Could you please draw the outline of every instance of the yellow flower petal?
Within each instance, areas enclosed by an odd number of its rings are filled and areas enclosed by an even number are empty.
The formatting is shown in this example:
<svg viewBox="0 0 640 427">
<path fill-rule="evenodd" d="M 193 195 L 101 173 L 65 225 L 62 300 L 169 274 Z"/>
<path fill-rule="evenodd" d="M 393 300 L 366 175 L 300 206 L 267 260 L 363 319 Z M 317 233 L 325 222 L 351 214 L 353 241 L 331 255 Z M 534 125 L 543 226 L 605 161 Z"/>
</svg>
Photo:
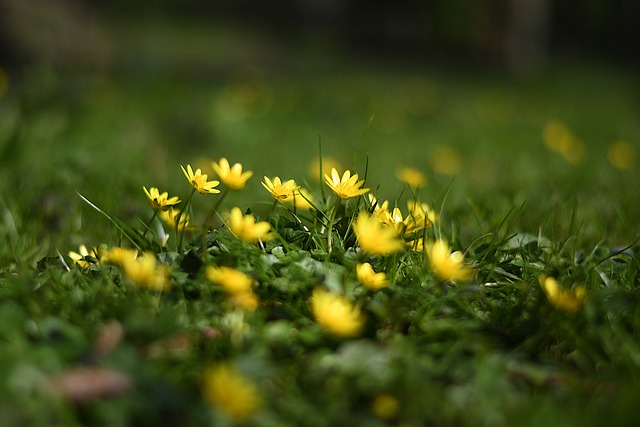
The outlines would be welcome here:
<svg viewBox="0 0 640 427">
<path fill-rule="evenodd" d="M 321 288 L 316 288 L 313 292 L 311 302 L 311 308 L 314 316 L 318 324 L 331 333 L 336 335 L 345 337 L 356 336 L 360 333 L 364 325 L 364 320 L 359 308 L 353 306 L 350 302 L 340 295 L 325 290 Z"/>
</svg>

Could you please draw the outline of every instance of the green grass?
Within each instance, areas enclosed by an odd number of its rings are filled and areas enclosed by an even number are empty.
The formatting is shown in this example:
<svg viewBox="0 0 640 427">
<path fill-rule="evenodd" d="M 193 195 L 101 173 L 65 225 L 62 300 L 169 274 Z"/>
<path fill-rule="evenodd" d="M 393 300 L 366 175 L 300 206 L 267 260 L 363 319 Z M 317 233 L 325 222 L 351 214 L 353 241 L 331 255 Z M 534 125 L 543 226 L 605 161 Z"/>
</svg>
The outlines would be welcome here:
<svg viewBox="0 0 640 427">
<path fill-rule="evenodd" d="M 438 69 L 405 71 L 346 66 L 328 72 L 287 73 L 239 69 L 219 79 L 178 79 L 174 74 L 142 79 L 133 75 L 106 78 L 61 75 L 46 68 L 34 68 L 0 100 L 0 318 L 0 425 L 229 425 L 223 410 L 207 404 L 202 388 L 204 370 L 227 360 L 255 384 L 262 398 L 262 407 L 246 424 L 262 426 L 403 425 L 626 425 L 633 419 L 640 371 L 638 280 L 638 168 L 620 172 L 607 161 L 608 145 L 617 140 L 640 142 L 637 95 L 632 76 L 620 70 L 576 64 L 556 67 L 532 81 L 520 82 L 492 74 L 454 74 Z M 152 215 L 141 186 L 156 186 L 186 200 L 190 190 L 179 166 L 225 156 L 255 173 L 245 190 L 229 194 L 220 207 L 220 214 L 237 205 L 268 221 L 280 237 L 261 246 L 242 243 L 225 228 L 217 215 L 203 255 L 199 229 L 187 234 L 181 249 L 172 235 L 164 248 L 154 233 L 127 231 L 139 246 L 151 248 L 171 272 L 172 292 L 158 293 L 136 286 L 118 264 L 100 263 L 88 271 L 74 265 L 66 254 L 80 245 L 132 246 L 120 229 L 79 197 L 80 193 L 118 221 L 138 231 Z M 398 165 L 416 167 L 429 181 L 416 195 L 436 210 L 440 220 L 425 233 L 429 239 L 444 238 L 463 254 L 475 273 L 473 280 L 453 284 L 434 275 L 424 254 L 407 250 L 385 258 L 360 252 L 350 227 L 356 203 L 337 211 L 333 251 L 328 253 L 326 228 L 335 197 L 307 171 L 319 152 L 320 139 L 323 154 L 360 173 L 373 193 L 404 210 L 412 192 L 394 177 Z M 339 293 L 361 308 L 366 321 L 362 332 L 353 337 L 338 338 L 317 324 L 308 300 L 317 286 Z M 81 402 L 55 390 L 55 384 L 78 367 L 97 368 L 124 375 L 130 388 Z M 228 295 L 205 278 L 204 265 L 231 266 L 252 276 L 259 309 L 245 313 L 231 307 Z M 302 223 L 280 204 L 271 214 L 272 201 L 260 184 L 263 175 L 294 179 L 312 191 L 322 213 L 298 213 Z M 561 120 L 585 143 L 587 156 L 576 166 L 545 147 L 542 131 L 549 120 Z M 568 312 L 551 305 L 538 283 L 540 275 L 556 277 L 565 288 L 584 285 L 588 298 L 577 312 Z M 391 277 L 391 287 L 373 292 L 357 284 L 355 264 L 366 261 Z M 453 174 L 440 173 L 433 156 L 445 145 L 457 151 L 461 167 Z M 395 397 L 400 409 L 388 421 L 375 416 L 372 404 L 381 393 Z M 192 221 L 200 225 L 219 196 L 193 196 Z"/>
</svg>

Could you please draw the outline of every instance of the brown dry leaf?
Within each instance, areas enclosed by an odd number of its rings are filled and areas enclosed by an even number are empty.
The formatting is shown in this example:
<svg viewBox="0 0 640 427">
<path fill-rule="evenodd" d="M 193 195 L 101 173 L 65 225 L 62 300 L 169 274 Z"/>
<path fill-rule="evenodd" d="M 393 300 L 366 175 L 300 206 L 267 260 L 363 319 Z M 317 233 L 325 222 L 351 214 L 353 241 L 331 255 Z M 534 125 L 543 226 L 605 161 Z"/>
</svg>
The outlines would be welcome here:
<svg viewBox="0 0 640 427">
<path fill-rule="evenodd" d="M 111 397 L 122 395 L 132 390 L 133 386 L 132 380 L 127 374 L 117 370 L 101 368 L 81 367 L 76 368 L 72 368 L 57 375 L 52 378 L 52 384 L 54 389 L 62 396 L 72 401 L 82 403 L 102 398 Z"/>
<path fill-rule="evenodd" d="M 168 337 L 152 343 L 147 349 L 147 353 L 150 358 L 154 358 L 168 356 L 181 356 L 187 354 L 193 347 L 193 338 L 188 332 L 181 332 Z"/>
<path fill-rule="evenodd" d="M 121 342 L 124 336 L 124 328 L 120 322 L 113 320 L 103 326 L 95 340 L 92 350 L 92 355 L 95 360 L 98 360 L 103 358 L 112 352 Z"/>
</svg>

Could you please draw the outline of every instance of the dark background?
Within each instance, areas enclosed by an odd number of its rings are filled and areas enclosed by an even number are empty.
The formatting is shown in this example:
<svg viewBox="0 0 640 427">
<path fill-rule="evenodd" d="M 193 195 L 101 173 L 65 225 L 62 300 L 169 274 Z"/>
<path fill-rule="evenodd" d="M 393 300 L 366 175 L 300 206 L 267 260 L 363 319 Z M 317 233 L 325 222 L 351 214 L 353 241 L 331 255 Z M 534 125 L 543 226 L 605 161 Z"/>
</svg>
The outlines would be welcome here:
<svg viewBox="0 0 640 427">
<path fill-rule="evenodd" d="M 1 25 L 0 36 L 1 60 L 7 66 L 37 61 L 47 61 L 62 66 L 107 67 L 119 63 L 118 53 L 126 42 L 117 34 L 124 22 L 128 28 L 169 20 L 201 26 L 227 26 L 276 39 L 285 44 L 315 46 L 384 58 L 391 56 L 418 62 L 459 61 L 475 65 L 504 66 L 516 73 L 526 75 L 543 67 L 550 59 L 577 56 L 588 56 L 637 66 L 640 55 L 640 27 L 636 25 L 640 14 L 640 2 L 632 0 L 588 0 L 577 2 L 564 0 L 446 0 L 393 2 L 378 0 L 354 0 L 208 1 L 202 0 L 174 1 L 170 0 L 97 2 L 77 0 L 0 0 Z"/>
</svg>

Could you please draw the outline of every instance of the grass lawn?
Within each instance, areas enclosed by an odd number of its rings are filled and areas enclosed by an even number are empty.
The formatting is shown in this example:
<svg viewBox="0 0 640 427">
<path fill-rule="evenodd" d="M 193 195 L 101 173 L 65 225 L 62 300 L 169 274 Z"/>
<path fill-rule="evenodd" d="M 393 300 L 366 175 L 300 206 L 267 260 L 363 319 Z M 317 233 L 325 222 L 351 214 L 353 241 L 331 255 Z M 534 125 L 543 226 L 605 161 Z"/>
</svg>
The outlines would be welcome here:
<svg viewBox="0 0 640 427">
<path fill-rule="evenodd" d="M 233 67 L 198 75 L 181 69 L 155 75 L 144 58 L 113 75 L 69 74 L 32 66 L 0 96 L 0 425 L 16 425 L 241 425 L 274 426 L 399 425 L 627 425 L 634 420 L 640 376 L 638 226 L 639 87 L 631 72 L 599 64 L 565 63 L 525 82 L 492 72 L 455 71 L 434 67 L 382 67 L 347 61 L 339 66 L 312 56 L 292 61 L 293 67 Z M 161 219 L 164 199 L 145 195 L 143 185 L 180 198 L 172 217 L 190 221 L 186 228 Z M 359 183 L 319 180 L 320 152 L 323 165 L 358 174 Z M 232 173 L 214 172 L 210 163 L 224 157 L 254 173 L 245 183 Z M 190 165 L 219 181 L 218 194 L 207 194 L 202 176 L 187 181 L 180 167 Z M 265 189 L 263 176 L 281 178 L 283 185 Z"/>
</svg>

